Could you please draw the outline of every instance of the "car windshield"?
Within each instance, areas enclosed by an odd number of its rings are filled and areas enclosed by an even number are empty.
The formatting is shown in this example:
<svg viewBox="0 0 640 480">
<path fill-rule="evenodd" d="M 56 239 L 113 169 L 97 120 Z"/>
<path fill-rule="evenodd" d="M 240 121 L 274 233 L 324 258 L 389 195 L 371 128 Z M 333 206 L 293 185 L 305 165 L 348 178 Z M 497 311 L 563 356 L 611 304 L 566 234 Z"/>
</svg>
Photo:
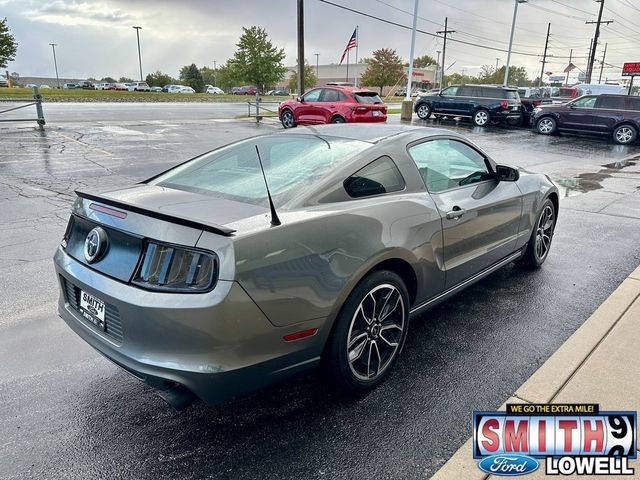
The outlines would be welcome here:
<svg viewBox="0 0 640 480">
<path fill-rule="evenodd" d="M 383 103 L 379 95 L 374 92 L 358 92 L 354 93 L 354 97 L 358 103 L 375 104 L 379 104 Z"/>
<path fill-rule="evenodd" d="M 363 141 L 312 135 L 269 136 L 245 140 L 207 153 L 175 168 L 149 181 L 148 184 L 215 196 L 260 205 L 268 205 L 266 189 L 256 150 L 257 145 L 261 157 L 270 191 L 276 205 L 282 205 L 291 199 L 304 188 L 320 179 L 342 162 L 371 145 Z"/>
</svg>

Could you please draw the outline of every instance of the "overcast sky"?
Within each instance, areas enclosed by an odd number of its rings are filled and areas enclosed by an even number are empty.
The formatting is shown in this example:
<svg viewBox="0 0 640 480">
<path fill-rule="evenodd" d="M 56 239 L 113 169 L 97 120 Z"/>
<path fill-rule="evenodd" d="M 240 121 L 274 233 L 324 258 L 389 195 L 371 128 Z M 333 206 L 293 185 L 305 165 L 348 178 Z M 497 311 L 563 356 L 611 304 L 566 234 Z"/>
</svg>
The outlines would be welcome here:
<svg viewBox="0 0 640 480">
<path fill-rule="evenodd" d="M 294 65 L 296 56 L 296 0 L 0 0 L 0 17 L 5 17 L 19 44 L 16 60 L 9 65 L 9 70 L 24 76 L 54 76 L 50 43 L 55 43 L 60 76 L 78 78 L 112 76 L 138 77 L 138 61 L 134 25 L 140 25 L 143 74 L 158 70 L 177 76 L 180 66 L 191 63 L 213 66 L 214 60 L 220 65 L 233 55 L 242 26 L 264 26 L 275 45 L 285 49 L 287 65 Z M 448 72 L 478 73 L 482 65 L 504 64 L 508 43 L 514 0 L 419 0 L 418 29 L 433 33 L 442 29 L 447 16 L 449 29 L 457 31 L 449 37 L 472 45 L 448 41 L 446 61 Z M 572 47 L 575 65 L 584 70 L 594 25 L 585 25 L 585 20 L 596 20 L 599 6 L 594 0 L 531 0 L 519 6 L 511 65 L 525 65 L 532 79 L 539 75 L 543 50 L 547 24 L 552 23 L 548 54 L 554 56 L 545 71 L 562 74 Z M 395 48 L 405 60 L 409 57 L 410 31 L 315 0 L 305 0 L 305 44 L 307 61 L 314 65 L 317 52 L 321 64 L 338 62 L 345 45 L 355 26 L 359 25 L 359 56 L 370 56 L 373 50 L 385 47 Z M 605 41 L 608 45 L 604 78 L 620 78 L 620 67 L 624 61 L 640 61 L 640 0 L 606 0 L 603 20 L 614 20 L 613 24 L 602 27 L 597 57 L 601 59 Z M 411 25 L 414 0 L 330 0 L 334 3 L 403 25 Z M 436 57 L 436 51 L 442 50 L 442 39 L 419 33 L 416 39 L 416 55 L 428 54 Z"/>
</svg>

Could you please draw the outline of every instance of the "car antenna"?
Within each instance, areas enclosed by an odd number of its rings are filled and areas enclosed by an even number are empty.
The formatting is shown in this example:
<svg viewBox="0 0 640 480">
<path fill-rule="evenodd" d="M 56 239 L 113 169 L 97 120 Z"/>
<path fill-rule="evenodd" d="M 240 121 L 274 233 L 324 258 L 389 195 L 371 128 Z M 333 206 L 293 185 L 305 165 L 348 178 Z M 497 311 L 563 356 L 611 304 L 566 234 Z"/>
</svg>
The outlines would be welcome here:
<svg viewBox="0 0 640 480">
<path fill-rule="evenodd" d="M 267 192 L 269 202 L 270 206 L 271 216 L 271 225 L 275 226 L 282 225 L 277 215 L 275 208 L 269 189 L 265 173 L 258 146 L 255 145 L 257 155 L 261 169 Z"/>
</svg>

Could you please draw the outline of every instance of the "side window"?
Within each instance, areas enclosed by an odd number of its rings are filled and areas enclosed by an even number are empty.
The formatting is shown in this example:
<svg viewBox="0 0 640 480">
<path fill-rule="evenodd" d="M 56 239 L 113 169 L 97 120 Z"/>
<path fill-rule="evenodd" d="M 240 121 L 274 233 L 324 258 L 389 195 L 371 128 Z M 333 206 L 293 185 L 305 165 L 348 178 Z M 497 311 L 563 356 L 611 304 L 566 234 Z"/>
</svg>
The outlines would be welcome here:
<svg viewBox="0 0 640 480">
<path fill-rule="evenodd" d="M 339 96 L 339 101 L 341 102 L 345 102 L 349 100 L 347 96 L 343 93 L 342 92 L 338 92 Z"/>
<path fill-rule="evenodd" d="M 347 192 L 351 197 L 358 198 L 367 196 L 376 195 L 403 190 L 405 186 L 404 180 L 398 169 L 392 159 L 387 156 L 383 156 L 364 167 L 355 173 L 344 181 L 344 186 Z"/>
<path fill-rule="evenodd" d="M 339 99 L 339 93 L 337 90 L 329 89 L 323 89 L 323 93 L 322 96 L 321 101 L 326 102 L 337 102 Z"/>
<path fill-rule="evenodd" d="M 321 89 L 315 89 L 307 93 L 303 96 L 303 100 L 309 102 L 315 102 L 319 101 L 320 95 L 322 91 Z"/>
<path fill-rule="evenodd" d="M 593 108 L 598 97 L 594 96 L 589 96 L 591 97 L 586 97 L 575 100 L 571 105 L 582 108 Z"/>
<path fill-rule="evenodd" d="M 477 96 L 476 88 L 471 86 L 463 86 L 459 88 L 458 93 L 457 91 L 458 96 L 468 96 L 470 97 Z"/>
<path fill-rule="evenodd" d="M 628 109 L 638 111 L 640 111 L 640 98 L 636 97 L 627 97 L 628 101 L 629 101 L 629 105 Z"/>
<path fill-rule="evenodd" d="M 459 88 L 459 86 L 453 86 L 445 89 L 440 93 L 445 96 L 456 96 Z"/>
<path fill-rule="evenodd" d="M 597 98 L 596 108 L 607 109 L 625 109 L 625 97 L 619 96 L 601 96 Z"/>
<path fill-rule="evenodd" d="M 425 142 L 414 146 L 409 149 L 409 153 L 416 165 L 429 192 L 438 192 L 457 187 L 475 183 L 493 178 L 493 174 L 489 170 L 484 156 L 469 146 L 459 141 L 451 139 L 438 139 Z"/>
</svg>

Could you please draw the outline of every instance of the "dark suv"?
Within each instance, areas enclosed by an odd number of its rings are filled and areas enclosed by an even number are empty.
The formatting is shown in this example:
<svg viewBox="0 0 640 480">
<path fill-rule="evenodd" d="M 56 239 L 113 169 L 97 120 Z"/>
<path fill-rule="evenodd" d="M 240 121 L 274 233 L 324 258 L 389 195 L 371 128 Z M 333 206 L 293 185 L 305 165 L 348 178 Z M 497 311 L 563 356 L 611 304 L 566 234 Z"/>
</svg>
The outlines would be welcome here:
<svg viewBox="0 0 640 480">
<path fill-rule="evenodd" d="M 637 138 L 640 127 L 640 97 L 623 95 L 601 94 L 603 95 L 586 95 L 564 104 L 541 105 L 533 111 L 531 123 L 535 130 L 542 134 L 552 134 L 558 131 L 570 131 L 588 133 L 600 135 L 611 135 L 616 143 L 627 144 L 634 142 Z"/>
<path fill-rule="evenodd" d="M 420 119 L 426 119 L 433 115 L 437 117 L 447 116 L 470 117 L 476 126 L 484 126 L 490 123 L 496 124 L 506 120 L 517 124 L 520 119 L 521 113 L 521 104 L 517 89 L 513 88 L 498 86 L 465 84 L 448 87 L 435 94 L 418 97 L 414 109 Z"/>
</svg>

